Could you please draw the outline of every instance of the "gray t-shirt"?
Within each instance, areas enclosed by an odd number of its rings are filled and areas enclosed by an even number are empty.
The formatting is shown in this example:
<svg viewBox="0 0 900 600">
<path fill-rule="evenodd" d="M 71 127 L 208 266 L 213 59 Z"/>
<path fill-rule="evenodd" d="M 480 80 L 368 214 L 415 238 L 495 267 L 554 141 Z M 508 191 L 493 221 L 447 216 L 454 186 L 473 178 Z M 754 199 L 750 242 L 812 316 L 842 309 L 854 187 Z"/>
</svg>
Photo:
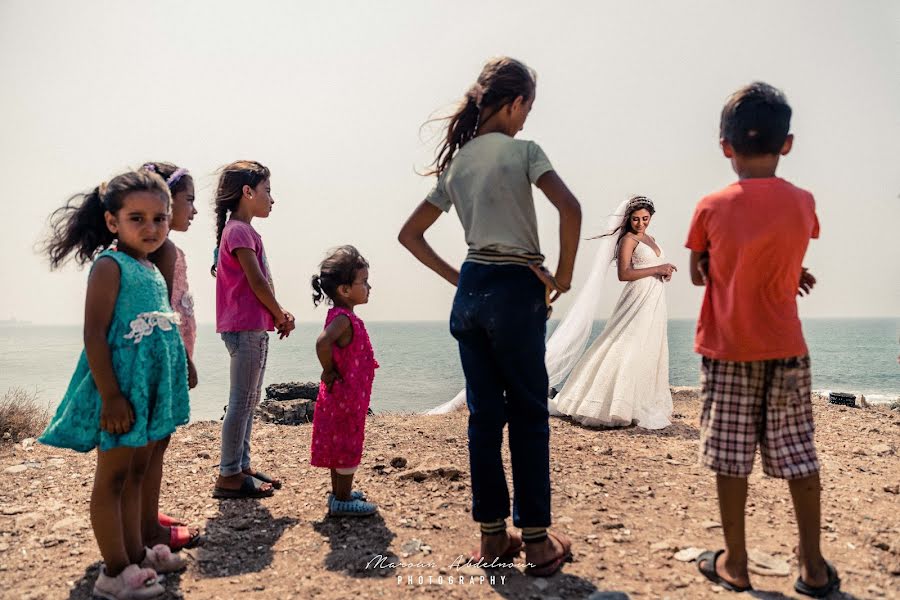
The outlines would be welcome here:
<svg viewBox="0 0 900 600">
<path fill-rule="evenodd" d="M 460 149 L 425 200 L 446 212 L 454 205 L 464 229 L 469 251 L 468 259 L 480 262 L 505 262 L 502 257 L 541 256 L 532 190 L 539 177 L 554 168 L 536 142 L 518 140 L 501 133 L 495 132 L 476 137 Z"/>
</svg>

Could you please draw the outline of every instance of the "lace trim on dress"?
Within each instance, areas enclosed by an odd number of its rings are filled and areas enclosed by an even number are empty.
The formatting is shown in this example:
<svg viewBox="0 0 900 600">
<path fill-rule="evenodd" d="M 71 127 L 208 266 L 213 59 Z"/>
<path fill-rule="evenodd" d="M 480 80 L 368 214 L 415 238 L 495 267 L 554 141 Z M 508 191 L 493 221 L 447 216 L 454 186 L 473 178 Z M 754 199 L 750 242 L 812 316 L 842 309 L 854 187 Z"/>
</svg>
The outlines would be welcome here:
<svg viewBox="0 0 900 600">
<path fill-rule="evenodd" d="M 187 316 L 192 316 L 194 311 L 194 303 L 192 295 L 190 291 L 185 291 L 180 301 L 181 311 Z"/>
<path fill-rule="evenodd" d="M 180 323 L 180 316 L 174 312 L 168 312 L 155 311 L 149 312 L 139 313 L 135 319 L 130 322 L 130 332 L 122 336 L 126 339 L 133 339 L 136 345 L 145 337 L 151 335 L 156 327 L 164 331 L 168 331 L 172 330 L 173 326 Z"/>
</svg>

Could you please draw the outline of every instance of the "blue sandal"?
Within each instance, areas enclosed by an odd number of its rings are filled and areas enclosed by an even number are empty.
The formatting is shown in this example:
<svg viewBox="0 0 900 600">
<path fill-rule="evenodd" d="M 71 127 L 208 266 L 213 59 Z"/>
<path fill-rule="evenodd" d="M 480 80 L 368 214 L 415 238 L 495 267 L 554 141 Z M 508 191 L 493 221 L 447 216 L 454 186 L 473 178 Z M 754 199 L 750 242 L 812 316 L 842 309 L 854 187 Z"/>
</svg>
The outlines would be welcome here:
<svg viewBox="0 0 900 600">
<path fill-rule="evenodd" d="M 360 499 L 352 499 L 348 501 L 342 501 L 338 500 L 331 494 L 328 503 L 328 515 L 336 517 L 362 517 L 374 515 L 377 511 L 377 506 L 373 503 L 367 502 Z"/>
</svg>

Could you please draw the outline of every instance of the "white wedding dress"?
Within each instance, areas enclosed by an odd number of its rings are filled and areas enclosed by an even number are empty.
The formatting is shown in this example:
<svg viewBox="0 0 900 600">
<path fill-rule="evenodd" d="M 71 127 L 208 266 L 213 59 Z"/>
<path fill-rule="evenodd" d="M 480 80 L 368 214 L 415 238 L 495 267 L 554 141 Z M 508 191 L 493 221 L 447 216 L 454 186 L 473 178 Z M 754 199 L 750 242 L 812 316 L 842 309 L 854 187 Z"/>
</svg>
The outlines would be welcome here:
<svg viewBox="0 0 900 600">
<path fill-rule="evenodd" d="M 651 276 L 627 282 L 602 333 L 578 361 L 560 392 L 550 403 L 551 413 L 568 415 L 586 426 L 620 426 L 634 424 L 647 429 L 658 429 L 668 426 L 673 407 L 669 386 L 667 330 L 667 313 L 664 280 Z M 634 251 L 631 263 L 636 270 L 666 263 L 661 247 L 659 257 L 647 243 L 639 242 Z"/>
</svg>

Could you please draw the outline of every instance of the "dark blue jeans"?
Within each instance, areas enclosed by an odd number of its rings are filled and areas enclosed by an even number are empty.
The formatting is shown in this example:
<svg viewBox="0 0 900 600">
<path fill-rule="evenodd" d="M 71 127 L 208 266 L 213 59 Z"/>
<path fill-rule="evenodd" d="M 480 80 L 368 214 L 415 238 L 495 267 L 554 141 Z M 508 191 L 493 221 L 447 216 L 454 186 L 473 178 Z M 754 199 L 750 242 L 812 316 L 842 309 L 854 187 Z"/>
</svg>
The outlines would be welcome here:
<svg viewBox="0 0 900 600">
<path fill-rule="evenodd" d="M 515 265 L 488 265 L 466 262 L 462 267 L 450 320 L 450 331 L 458 341 L 462 365 L 466 380 L 467 403 L 470 413 L 468 431 L 473 503 L 472 514 L 476 522 L 489 522 L 510 516 L 510 501 L 501 455 L 503 428 L 507 423 L 514 491 L 513 518 L 516 527 L 549 527 L 551 520 L 551 493 L 549 473 L 549 417 L 547 405 L 548 378 L 544 361 L 547 311 L 545 301 L 545 287 L 528 267 Z"/>
</svg>

